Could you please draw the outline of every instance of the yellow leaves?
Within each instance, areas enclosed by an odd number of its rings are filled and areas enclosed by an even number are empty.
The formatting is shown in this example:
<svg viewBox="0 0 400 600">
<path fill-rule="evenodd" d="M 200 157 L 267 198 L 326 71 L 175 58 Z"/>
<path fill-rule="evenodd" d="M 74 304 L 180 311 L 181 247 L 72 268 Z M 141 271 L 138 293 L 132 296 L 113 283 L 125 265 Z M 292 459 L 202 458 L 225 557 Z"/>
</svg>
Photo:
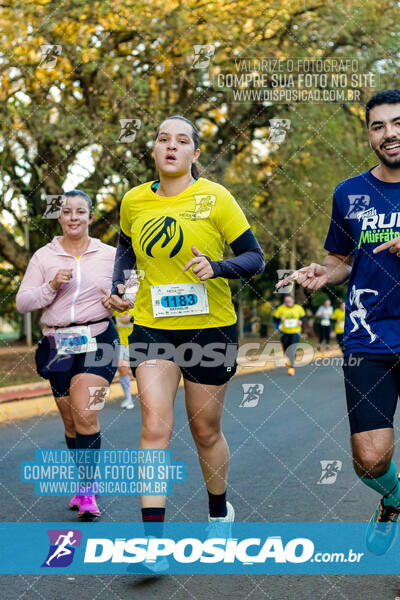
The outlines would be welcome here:
<svg viewBox="0 0 400 600">
<path fill-rule="evenodd" d="M 44 67 L 40 67 L 42 68 L 37 68 L 35 74 L 33 81 L 33 85 L 32 87 L 37 89 L 39 87 L 34 83 L 38 83 L 41 85 L 46 85 L 49 79 L 49 71 Z"/>
<path fill-rule="evenodd" d="M 349 104 L 348 107 L 349 111 L 354 115 L 359 117 L 363 122 L 364 120 L 365 114 L 365 110 L 363 105 L 361 104 Z"/>
<path fill-rule="evenodd" d="M 4 74 L 1 80 L 0 93 L 0 100 L 5 100 L 8 95 L 8 92 L 11 91 L 11 81 L 7 74 Z"/>
<path fill-rule="evenodd" d="M 18 57 L 19 56 L 25 56 L 26 54 L 26 48 L 25 48 L 21 45 L 22 46 L 18 46 L 13 49 L 14 56 Z"/>
<path fill-rule="evenodd" d="M 158 82 L 156 77 L 154 76 L 150 76 L 150 86 L 149 86 L 152 93 L 152 94 L 156 95 L 158 92 Z"/>
<path fill-rule="evenodd" d="M 117 30 L 125 28 L 127 27 L 126 19 L 122 19 L 119 12 L 110 12 L 105 16 L 101 16 L 98 21 L 99 25 L 103 26 L 105 30 Z"/>
<path fill-rule="evenodd" d="M 272 304 L 268 301 L 261 303 L 260 310 L 261 314 L 266 316 L 270 314 L 272 314 L 271 313 L 273 309 Z"/>
<path fill-rule="evenodd" d="M 258 208 L 263 201 L 265 195 L 257 194 L 255 194 L 253 198 L 253 202 L 252 203 L 255 208 Z"/>
<path fill-rule="evenodd" d="M 209 136 L 215 133 L 216 127 L 211 121 L 207 121 L 203 120 L 203 125 L 201 129 L 201 131 L 202 135 Z"/>
<path fill-rule="evenodd" d="M 12 224 L 6 221 L 7 220 L 2 220 L 2 225 L 11 233 L 13 232 L 13 228 Z M 2 265 L 6 264 L 4 262 L 0 264 Z"/>
<path fill-rule="evenodd" d="M 75 22 L 71 22 L 64 26 L 64 29 L 63 33 L 65 38 L 68 42 L 73 44 L 77 43 L 79 30 L 78 30 Z"/>
<path fill-rule="evenodd" d="M 101 200 L 101 208 L 107 211 L 107 212 L 114 208 L 116 204 L 116 201 L 114 197 L 110 195 L 106 196 L 104 196 Z"/>
<path fill-rule="evenodd" d="M 287 59 L 288 58 L 289 58 L 287 53 L 283 51 L 282 52 L 282 47 L 281 49 L 277 49 L 275 53 L 276 58 L 282 61 Z"/>
<path fill-rule="evenodd" d="M 52 22 L 52 29 L 53 35 L 57 35 L 62 36 L 64 33 L 64 23 L 57 20 L 55 20 L 53 24 Z"/>
<path fill-rule="evenodd" d="M 80 57 L 81 63 L 85 64 L 92 61 L 97 59 L 98 55 L 98 52 L 96 48 L 87 48 L 83 49 Z"/>
<path fill-rule="evenodd" d="M 217 107 L 216 109 L 209 111 L 210 116 L 218 123 L 224 120 L 226 120 L 227 116 L 227 110 L 226 106 L 220 106 L 222 107 Z"/>
<path fill-rule="evenodd" d="M 115 230 L 114 227 L 110 227 L 110 228 L 105 234 L 102 238 L 102 240 L 105 244 L 106 243 L 110 242 L 115 234 Z"/>
<path fill-rule="evenodd" d="M 250 19 L 249 18 L 243 26 L 243 31 L 245 31 L 247 33 L 251 32 L 253 28 L 254 25 L 252 20 Z"/>
</svg>

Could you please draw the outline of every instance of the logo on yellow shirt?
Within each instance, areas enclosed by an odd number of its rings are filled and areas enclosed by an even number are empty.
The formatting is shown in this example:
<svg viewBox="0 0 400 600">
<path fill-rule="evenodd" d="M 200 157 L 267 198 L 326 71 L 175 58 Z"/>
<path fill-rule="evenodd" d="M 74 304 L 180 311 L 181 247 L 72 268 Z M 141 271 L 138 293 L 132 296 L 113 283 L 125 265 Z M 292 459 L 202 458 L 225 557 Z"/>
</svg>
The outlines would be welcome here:
<svg viewBox="0 0 400 600">
<path fill-rule="evenodd" d="M 154 258 L 152 251 L 155 245 L 161 241 L 161 248 L 172 247 L 170 251 L 169 257 L 172 258 L 180 251 L 183 243 L 183 233 L 182 229 L 174 218 L 170 217 L 152 218 L 144 224 L 141 230 L 140 243 L 142 249 L 149 256 Z"/>
<path fill-rule="evenodd" d="M 212 208 L 216 203 L 216 196 L 212 194 L 196 194 L 194 196 L 195 206 L 193 211 L 188 211 L 180 214 L 180 217 L 187 219 L 193 220 L 202 219 L 206 219 L 210 217 L 211 212 Z"/>
</svg>

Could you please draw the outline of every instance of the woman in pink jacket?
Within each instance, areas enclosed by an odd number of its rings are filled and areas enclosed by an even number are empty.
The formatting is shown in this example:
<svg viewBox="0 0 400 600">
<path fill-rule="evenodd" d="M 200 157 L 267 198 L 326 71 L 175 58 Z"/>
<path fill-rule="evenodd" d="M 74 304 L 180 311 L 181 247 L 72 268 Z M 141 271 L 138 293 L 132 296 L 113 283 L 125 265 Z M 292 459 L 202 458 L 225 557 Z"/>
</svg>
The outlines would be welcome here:
<svg viewBox="0 0 400 600">
<path fill-rule="evenodd" d="M 44 331 L 35 356 L 38 373 L 50 381 L 53 394 L 64 423 L 67 446 L 71 449 L 96 450 L 100 448 L 101 439 L 97 408 L 103 402 L 117 369 L 119 340 L 117 331 L 110 317 L 113 312 L 103 306 L 104 289 L 111 289 L 115 249 L 88 235 L 88 226 L 93 220 L 93 209 L 90 197 L 82 191 L 74 190 L 64 194 L 59 219 L 63 235 L 54 237 L 52 241 L 35 252 L 30 261 L 16 298 L 17 309 L 21 314 L 42 308 L 41 323 Z M 79 516 L 86 517 L 100 516 L 90 477 L 70 502 L 70 508 L 79 510 Z M 94 452 L 89 452 L 93 459 Z"/>
</svg>

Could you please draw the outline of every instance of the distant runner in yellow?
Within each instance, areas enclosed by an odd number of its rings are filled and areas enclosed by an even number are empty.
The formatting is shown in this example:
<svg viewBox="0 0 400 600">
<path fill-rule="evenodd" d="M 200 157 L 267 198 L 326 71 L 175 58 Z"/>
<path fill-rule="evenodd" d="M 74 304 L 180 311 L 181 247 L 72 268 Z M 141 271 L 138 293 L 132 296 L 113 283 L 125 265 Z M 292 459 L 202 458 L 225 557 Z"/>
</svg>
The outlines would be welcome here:
<svg viewBox="0 0 400 600">
<path fill-rule="evenodd" d="M 341 302 L 339 307 L 335 309 L 332 316 L 332 320 L 335 321 L 335 330 L 337 341 L 343 352 L 343 340 L 345 320 L 345 302 Z"/>
<path fill-rule="evenodd" d="M 120 350 L 118 366 L 119 381 L 124 393 L 124 399 L 121 404 L 121 408 L 130 410 L 134 408 L 134 404 L 131 393 L 131 384 L 129 360 L 129 343 L 128 339 L 133 329 L 133 308 L 123 312 L 114 311 L 113 315 L 120 340 Z"/>
<path fill-rule="evenodd" d="M 300 338 L 301 328 L 305 318 L 305 312 L 302 306 L 295 303 L 292 296 L 288 295 L 284 297 L 283 304 L 276 309 L 273 319 L 277 329 L 281 332 L 281 343 L 285 354 L 288 359 L 287 369 L 289 375 L 294 376 L 295 372 L 294 366 L 296 353 L 296 348 Z"/>
</svg>

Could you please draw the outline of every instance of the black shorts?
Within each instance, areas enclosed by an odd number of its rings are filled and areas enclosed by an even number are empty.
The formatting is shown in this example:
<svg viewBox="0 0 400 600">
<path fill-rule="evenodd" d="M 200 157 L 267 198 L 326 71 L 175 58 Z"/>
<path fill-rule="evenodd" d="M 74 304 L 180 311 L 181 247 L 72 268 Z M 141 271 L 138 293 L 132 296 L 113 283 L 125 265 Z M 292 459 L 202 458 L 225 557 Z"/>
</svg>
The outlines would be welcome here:
<svg viewBox="0 0 400 600">
<path fill-rule="evenodd" d="M 396 409 L 398 396 L 400 392 L 400 355 L 388 354 L 357 354 L 346 355 L 343 365 L 347 405 L 351 432 L 352 434 L 375 429 L 392 428 L 394 415 Z"/>
<path fill-rule="evenodd" d="M 54 336 L 44 336 L 39 342 L 35 357 L 37 373 L 44 378 L 49 379 L 54 397 L 68 396 L 70 391 L 70 385 L 72 377 L 80 373 L 89 373 L 101 376 L 111 383 L 118 367 L 119 347 L 119 339 L 117 330 L 111 319 L 108 326 L 103 333 L 95 336 L 98 346 L 96 351 L 73 355 L 58 355 L 55 347 Z"/>
<path fill-rule="evenodd" d="M 135 325 L 129 339 L 130 366 L 135 377 L 136 368 L 141 362 L 157 359 L 169 360 L 175 363 L 180 367 L 184 379 L 201 384 L 221 385 L 227 382 L 236 372 L 237 365 L 236 361 L 238 350 L 238 337 L 237 324 L 227 326 L 202 329 L 171 330 L 150 328 L 145 326 Z"/>
</svg>

